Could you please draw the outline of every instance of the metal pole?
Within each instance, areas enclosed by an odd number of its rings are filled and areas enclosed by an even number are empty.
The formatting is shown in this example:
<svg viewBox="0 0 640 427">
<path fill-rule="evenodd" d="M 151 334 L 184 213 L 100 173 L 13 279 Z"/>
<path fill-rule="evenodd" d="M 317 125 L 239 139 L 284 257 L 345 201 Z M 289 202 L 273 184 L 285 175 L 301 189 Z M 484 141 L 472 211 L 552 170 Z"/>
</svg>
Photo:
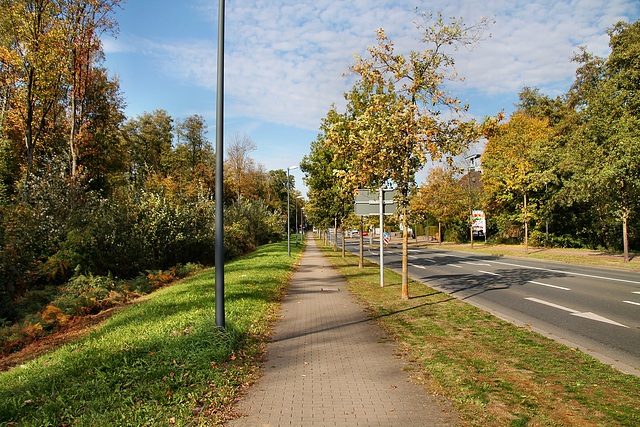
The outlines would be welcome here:
<svg viewBox="0 0 640 427">
<path fill-rule="evenodd" d="M 290 170 L 288 167 L 287 172 L 287 238 L 288 254 L 289 258 L 291 256 L 290 243 L 290 180 L 289 176 Z"/>
<path fill-rule="evenodd" d="M 223 218 L 224 214 L 223 203 L 223 171 L 224 167 L 223 158 L 224 153 L 223 134 L 223 122 L 224 116 L 223 112 L 224 102 L 224 46 L 225 0 L 219 0 L 218 45 L 217 72 L 217 100 L 216 131 L 216 167 L 215 190 L 215 310 L 216 324 L 218 328 L 225 328 L 224 272 L 224 222 Z"/>
<path fill-rule="evenodd" d="M 295 218 L 296 230 L 296 246 L 298 246 L 298 206 L 297 202 L 298 198 L 296 195 L 296 207 Z"/>
<path fill-rule="evenodd" d="M 384 209 L 383 211 L 384 197 L 384 191 L 381 186 L 379 197 L 380 197 L 379 206 L 380 214 L 379 218 L 380 226 L 380 282 L 380 287 L 384 287 L 384 247 L 383 236 L 384 234 L 383 227 Z"/>
</svg>

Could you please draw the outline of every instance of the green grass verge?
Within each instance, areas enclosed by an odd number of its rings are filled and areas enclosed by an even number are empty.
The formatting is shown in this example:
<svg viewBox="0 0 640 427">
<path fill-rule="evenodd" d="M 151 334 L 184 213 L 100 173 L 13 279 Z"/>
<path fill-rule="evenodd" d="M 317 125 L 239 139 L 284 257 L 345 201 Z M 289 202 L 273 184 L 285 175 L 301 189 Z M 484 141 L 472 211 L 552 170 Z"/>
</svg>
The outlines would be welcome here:
<svg viewBox="0 0 640 427">
<path fill-rule="evenodd" d="M 0 374 L 0 425 L 39 426 L 154 425 L 213 425 L 223 420 L 241 389 L 256 379 L 260 356 L 271 324 L 293 268 L 303 248 L 292 246 L 292 257 L 287 257 L 287 247 L 286 242 L 262 246 L 253 253 L 225 265 L 226 330 L 220 331 L 215 324 L 215 269 L 210 269 L 143 298 L 129 307 L 124 307 L 102 326 L 85 337 L 33 361 Z"/>
<path fill-rule="evenodd" d="M 401 301 L 401 275 L 385 270 L 385 287 L 380 287 L 379 267 L 366 261 L 364 270 L 358 269 L 358 257 L 350 254 L 342 259 L 341 253 L 325 247 L 323 252 L 348 280 L 351 289 L 369 308 L 372 317 L 391 333 L 409 356 L 415 380 L 424 384 L 429 392 L 447 397 L 455 404 L 463 426 L 640 426 L 640 378 L 623 374 L 587 355 L 523 328 L 519 328 L 484 311 L 414 281 L 410 282 L 410 301 Z"/>
</svg>

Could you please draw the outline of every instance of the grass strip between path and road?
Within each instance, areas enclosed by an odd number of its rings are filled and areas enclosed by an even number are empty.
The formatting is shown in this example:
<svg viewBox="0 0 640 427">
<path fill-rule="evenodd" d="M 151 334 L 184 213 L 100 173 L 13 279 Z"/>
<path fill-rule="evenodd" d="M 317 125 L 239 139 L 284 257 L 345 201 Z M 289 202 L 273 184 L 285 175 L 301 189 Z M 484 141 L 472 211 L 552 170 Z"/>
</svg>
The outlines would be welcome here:
<svg viewBox="0 0 640 427">
<path fill-rule="evenodd" d="M 428 392 L 446 397 L 457 407 L 462 426 L 640 426 L 640 378 L 622 373 L 590 356 L 526 329 L 501 320 L 487 312 L 414 281 L 409 284 L 411 298 L 407 301 L 401 300 L 401 275 L 385 269 L 385 287 L 380 286 L 379 266 L 365 260 L 365 269 L 358 269 L 358 257 L 349 253 L 343 259 L 341 251 L 335 252 L 318 240 L 318 244 L 330 261 L 348 281 L 350 288 L 369 309 L 371 317 L 393 335 L 409 359 L 414 380 L 424 385 Z"/>
<path fill-rule="evenodd" d="M 226 329 L 222 331 L 215 325 L 215 269 L 209 269 L 140 299 L 134 304 L 122 308 L 101 326 L 80 339 L 27 363 L 0 374 L 0 425 L 43 426 L 151 425 L 156 426 L 217 425 L 230 415 L 231 407 L 244 387 L 254 381 L 258 374 L 260 358 L 280 302 L 304 246 L 291 246 L 292 257 L 288 257 L 286 242 L 261 246 L 255 252 L 225 265 Z"/>
</svg>

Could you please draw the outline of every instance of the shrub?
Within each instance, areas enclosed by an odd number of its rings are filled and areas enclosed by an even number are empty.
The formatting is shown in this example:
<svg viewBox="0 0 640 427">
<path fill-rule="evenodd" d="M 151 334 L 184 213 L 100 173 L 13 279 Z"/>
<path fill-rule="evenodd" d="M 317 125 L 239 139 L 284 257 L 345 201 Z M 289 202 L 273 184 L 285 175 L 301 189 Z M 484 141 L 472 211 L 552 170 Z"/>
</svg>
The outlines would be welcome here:
<svg viewBox="0 0 640 427">
<path fill-rule="evenodd" d="M 50 304 L 59 308 L 64 314 L 71 315 L 80 315 L 90 313 L 95 313 L 101 310 L 126 301 L 128 296 L 128 293 L 123 285 L 115 281 L 112 277 L 98 276 L 90 274 L 75 276 L 61 288 L 60 293 Z"/>
</svg>

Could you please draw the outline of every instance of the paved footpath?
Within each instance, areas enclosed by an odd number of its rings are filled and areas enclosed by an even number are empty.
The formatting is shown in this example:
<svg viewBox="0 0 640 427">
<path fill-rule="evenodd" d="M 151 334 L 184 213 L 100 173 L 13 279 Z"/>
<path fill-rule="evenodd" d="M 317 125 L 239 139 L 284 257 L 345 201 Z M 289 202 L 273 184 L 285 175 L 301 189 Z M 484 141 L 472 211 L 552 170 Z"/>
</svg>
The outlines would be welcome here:
<svg viewBox="0 0 640 427">
<path fill-rule="evenodd" d="M 407 373 L 402 370 L 404 363 L 394 355 L 398 349 L 379 327 L 369 321 L 363 309 L 349 293 L 344 279 L 331 267 L 318 248 L 314 238 L 310 237 L 298 270 L 292 277 L 292 283 L 281 309 L 282 318 L 275 326 L 274 341 L 268 344 L 264 375 L 239 403 L 236 409 L 244 417 L 228 422 L 228 426 L 403 426 L 454 426 L 456 417 L 442 400 L 430 395 L 420 386 L 410 382 Z"/>
</svg>

